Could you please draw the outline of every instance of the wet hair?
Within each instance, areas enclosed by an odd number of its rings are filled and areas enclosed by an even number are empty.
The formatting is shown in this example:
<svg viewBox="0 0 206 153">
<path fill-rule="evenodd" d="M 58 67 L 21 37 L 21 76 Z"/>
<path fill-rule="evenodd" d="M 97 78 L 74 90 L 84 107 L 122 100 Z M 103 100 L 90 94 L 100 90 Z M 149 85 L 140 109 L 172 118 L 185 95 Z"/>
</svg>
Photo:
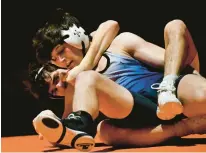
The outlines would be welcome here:
<svg viewBox="0 0 206 153">
<path fill-rule="evenodd" d="M 62 40 L 66 39 L 62 36 L 61 35 L 61 30 L 67 30 L 75 24 L 78 28 L 80 25 L 80 23 L 78 19 L 70 14 L 70 13 L 64 11 L 63 9 L 59 8 L 50 16 L 50 18 L 49 19 L 44 26 L 39 29 L 35 35 L 32 40 L 32 45 L 36 53 L 36 57 L 40 64 L 41 63 L 42 64 L 48 62 L 50 59 L 51 61 L 51 54 L 52 50 L 56 45 L 61 44 L 65 41 Z"/>
<path fill-rule="evenodd" d="M 29 76 L 29 80 L 31 84 L 31 92 L 37 95 L 39 99 L 41 98 L 45 98 L 53 96 L 51 95 L 50 95 L 48 91 L 49 89 L 49 83 L 45 80 L 50 79 L 51 79 L 51 75 L 49 75 L 60 67 L 57 67 L 57 66 L 50 63 L 46 63 L 43 65 L 36 63 L 30 63 L 28 72 Z"/>
</svg>

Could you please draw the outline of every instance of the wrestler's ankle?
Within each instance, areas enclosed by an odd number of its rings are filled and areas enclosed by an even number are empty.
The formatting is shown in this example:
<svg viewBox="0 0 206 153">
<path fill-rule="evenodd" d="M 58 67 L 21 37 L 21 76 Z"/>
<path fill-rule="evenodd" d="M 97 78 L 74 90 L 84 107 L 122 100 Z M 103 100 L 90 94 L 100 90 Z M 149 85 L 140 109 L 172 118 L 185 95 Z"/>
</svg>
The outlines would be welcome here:
<svg viewBox="0 0 206 153">
<path fill-rule="evenodd" d="M 171 80 L 175 81 L 178 77 L 178 75 L 176 74 L 166 74 L 168 75 L 164 75 L 163 81 L 170 80 Z"/>
<path fill-rule="evenodd" d="M 97 127 L 94 122 L 92 117 L 88 112 L 84 111 L 77 111 L 72 113 L 69 116 L 63 120 L 63 124 L 66 126 L 74 126 L 72 125 L 71 125 L 74 120 L 76 120 L 75 124 L 73 125 L 77 125 L 74 128 L 74 129 L 85 132 L 92 136 L 93 138 L 96 135 Z"/>
</svg>

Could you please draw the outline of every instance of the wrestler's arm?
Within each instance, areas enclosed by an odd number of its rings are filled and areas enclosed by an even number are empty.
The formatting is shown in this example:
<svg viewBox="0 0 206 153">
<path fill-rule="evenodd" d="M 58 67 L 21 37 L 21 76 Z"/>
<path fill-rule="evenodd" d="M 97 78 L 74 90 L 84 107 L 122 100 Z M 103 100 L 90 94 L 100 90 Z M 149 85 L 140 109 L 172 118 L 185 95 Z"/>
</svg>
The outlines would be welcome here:
<svg viewBox="0 0 206 153">
<path fill-rule="evenodd" d="M 134 34 L 129 32 L 125 32 L 117 36 L 113 42 L 113 44 L 117 46 L 117 45 L 121 47 L 121 50 L 123 50 L 125 54 L 126 54 L 133 57 L 134 58 L 147 64 L 153 67 L 163 69 L 164 67 L 164 59 L 165 49 L 149 42 L 138 36 Z"/>
<path fill-rule="evenodd" d="M 79 66 L 83 69 L 81 70 L 90 70 L 94 68 L 98 62 L 104 52 L 109 46 L 119 32 L 119 26 L 118 22 L 111 20 L 109 20 L 100 24 L 97 30 L 91 34 L 93 37 L 92 42 L 88 50 L 86 55 L 83 59 Z"/>
</svg>

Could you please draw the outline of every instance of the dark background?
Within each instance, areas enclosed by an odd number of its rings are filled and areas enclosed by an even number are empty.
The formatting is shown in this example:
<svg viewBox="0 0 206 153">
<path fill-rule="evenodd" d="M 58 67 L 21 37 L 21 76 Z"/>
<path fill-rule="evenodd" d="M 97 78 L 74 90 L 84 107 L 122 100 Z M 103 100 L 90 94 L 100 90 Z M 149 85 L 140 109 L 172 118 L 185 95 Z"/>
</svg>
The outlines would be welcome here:
<svg viewBox="0 0 206 153">
<path fill-rule="evenodd" d="M 130 31 L 137 34 L 147 40 L 163 47 L 164 46 L 163 31 L 165 24 L 169 21 L 175 19 L 182 19 L 187 25 L 191 33 L 199 53 L 201 68 L 201 74 L 206 77 L 206 57 L 205 53 L 206 49 L 206 22 L 205 24 L 206 10 L 203 4 L 197 3 L 190 3 L 182 1 L 182 4 L 172 1 L 160 3 L 145 1 L 131 1 L 127 0 L 121 1 L 105 1 L 95 0 L 97 1 L 85 0 L 59 0 L 53 1 L 49 0 L 33 1 L 25 1 L 27 2 L 19 1 L 7 1 L 2 2 L 2 49 L 1 53 L 2 65 L 2 78 L 1 82 L 2 100 L 1 114 L 2 136 L 10 136 L 35 134 L 32 125 L 32 119 L 40 112 L 39 103 L 31 94 L 25 90 L 25 85 L 21 82 L 26 78 L 25 76 L 29 61 L 34 60 L 34 52 L 32 52 L 31 44 L 31 40 L 34 34 L 39 27 L 42 26 L 48 16 L 55 8 L 62 7 L 78 18 L 88 32 L 95 30 L 101 22 L 111 19 L 118 21 L 121 27 L 120 32 Z"/>
</svg>

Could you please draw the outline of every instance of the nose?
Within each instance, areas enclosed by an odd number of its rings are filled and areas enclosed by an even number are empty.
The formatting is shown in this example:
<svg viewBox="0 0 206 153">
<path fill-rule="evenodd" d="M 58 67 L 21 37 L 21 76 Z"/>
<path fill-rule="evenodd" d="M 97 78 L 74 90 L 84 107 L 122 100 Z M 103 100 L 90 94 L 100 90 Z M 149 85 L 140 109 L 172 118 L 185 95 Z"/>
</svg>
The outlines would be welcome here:
<svg viewBox="0 0 206 153">
<path fill-rule="evenodd" d="M 57 84 L 56 85 L 56 90 L 57 88 L 56 95 L 59 96 L 65 96 L 65 89 L 64 85 L 62 81 L 61 81 Z"/>
<path fill-rule="evenodd" d="M 65 62 L 65 57 L 58 56 L 59 63 L 60 62 Z"/>
<path fill-rule="evenodd" d="M 57 89 L 62 88 L 63 88 L 63 84 L 62 81 L 59 81 L 56 85 L 56 87 Z"/>
</svg>

